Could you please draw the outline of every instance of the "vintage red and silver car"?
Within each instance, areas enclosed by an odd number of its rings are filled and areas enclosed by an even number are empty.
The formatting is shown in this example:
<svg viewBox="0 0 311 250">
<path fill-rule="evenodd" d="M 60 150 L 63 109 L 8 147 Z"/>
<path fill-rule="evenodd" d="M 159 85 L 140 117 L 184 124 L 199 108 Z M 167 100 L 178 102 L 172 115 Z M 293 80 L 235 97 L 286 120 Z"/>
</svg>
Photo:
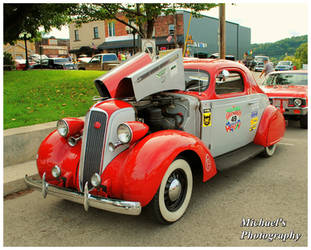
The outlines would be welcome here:
<svg viewBox="0 0 311 250">
<path fill-rule="evenodd" d="M 271 72 L 267 77 L 262 87 L 263 91 L 267 94 L 270 100 L 270 103 L 280 109 L 286 119 L 292 119 L 299 120 L 301 128 L 307 128 L 308 114 L 308 75 L 307 70 L 298 70 L 292 71 L 285 71 Z"/>
<path fill-rule="evenodd" d="M 175 222 L 183 216 L 190 202 L 194 180 L 206 182 L 221 170 L 237 165 L 242 161 L 261 153 L 267 156 L 272 156 L 285 131 L 285 121 L 281 112 L 269 103 L 269 99 L 258 86 L 250 72 L 245 66 L 235 62 L 216 59 L 189 59 L 184 62 L 179 48 L 154 62 L 147 53 L 142 53 L 95 80 L 95 84 L 101 96 L 86 114 L 85 121 L 75 118 L 65 118 L 57 122 L 57 129 L 46 138 L 39 147 L 37 159 L 37 167 L 42 180 L 37 181 L 26 176 L 25 180 L 29 185 L 42 191 L 43 197 L 49 194 L 73 201 L 84 205 L 85 210 L 92 207 L 123 214 L 134 215 L 140 214 L 142 208 L 149 204 L 155 216 L 160 222 L 167 223 Z M 201 179 L 193 179 L 193 172 L 201 173 Z"/>
</svg>

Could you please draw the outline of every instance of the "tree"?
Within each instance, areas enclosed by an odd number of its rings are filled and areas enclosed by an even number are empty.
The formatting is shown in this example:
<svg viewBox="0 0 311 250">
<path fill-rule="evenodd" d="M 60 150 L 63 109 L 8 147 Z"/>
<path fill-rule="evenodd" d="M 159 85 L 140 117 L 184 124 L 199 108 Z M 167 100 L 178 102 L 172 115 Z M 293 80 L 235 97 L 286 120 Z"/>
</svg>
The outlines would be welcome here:
<svg viewBox="0 0 311 250">
<path fill-rule="evenodd" d="M 154 24 L 158 16 L 161 14 L 167 15 L 176 13 L 176 10 L 181 8 L 190 10 L 194 17 L 200 17 L 200 11 L 206 11 L 219 5 L 211 3 L 206 4 L 172 3 L 147 3 L 125 4 L 112 4 L 105 3 L 101 4 L 81 4 L 72 9 L 71 16 L 73 16 L 73 21 L 77 24 L 86 23 L 91 21 L 106 20 L 113 19 L 131 28 L 134 32 L 139 34 L 143 38 L 152 38 Z M 125 16 L 127 20 L 123 20 L 122 16 Z"/>
<path fill-rule="evenodd" d="M 300 59 L 295 57 L 296 56 L 286 56 L 281 60 L 286 61 L 292 61 L 293 65 L 296 66 L 297 69 L 301 69 L 302 65 L 302 64 Z"/>
<path fill-rule="evenodd" d="M 31 37 L 34 38 L 38 36 L 39 27 L 43 27 L 45 31 L 49 31 L 53 27 L 59 28 L 70 21 L 70 17 L 68 15 L 71 9 L 72 8 L 77 6 L 79 4 L 4 4 L 4 43 L 14 44 L 15 41 L 19 39 L 19 35 L 23 32 L 31 34 Z"/>
<path fill-rule="evenodd" d="M 301 44 L 296 50 L 295 55 L 295 56 L 298 60 L 299 58 L 302 64 L 307 64 L 308 62 L 308 44 L 306 43 Z"/>
<path fill-rule="evenodd" d="M 11 54 L 6 52 L 4 52 L 3 59 L 3 65 L 5 70 L 8 69 L 6 70 L 11 70 L 12 68 L 13 65 L 14 67 L 14 62 Z"/>
</svg>

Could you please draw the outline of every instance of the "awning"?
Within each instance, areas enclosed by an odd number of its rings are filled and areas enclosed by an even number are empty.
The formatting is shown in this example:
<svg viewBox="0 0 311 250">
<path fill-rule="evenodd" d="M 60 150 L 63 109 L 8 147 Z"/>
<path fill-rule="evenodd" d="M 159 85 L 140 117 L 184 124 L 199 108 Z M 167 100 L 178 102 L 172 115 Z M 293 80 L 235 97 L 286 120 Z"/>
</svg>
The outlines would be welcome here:
<svg viewBox="0 0 311 250">
<path fill-rule="evenodd" d="M 106 42 L 103 43 L 98 46 L 98 49 L 105 50 L 111 49 L 126 48 L 132 48 L 133 46 L 133 39 L 129 39 L 129 40 L 116 41 Z M 138 43 L 138 39 L 135 39 L 135 45 L 136 47 Z"/>
<path fill-rule="evenodd" d="M 116 41 L 106 42 L 103 43 L 98 46 L 98 49 L 105 50 L 112 49 L 116 49 L 133 48 L 133 39 L 129 39 L 129 40 Z M 166 36 L 164 37 L 157 37 L 156 40 L 156 46 L 173 45 L 174 43 L 174 39 L 171 39 L 170 43 L 169 41 L 168 43 L 167 38 Z M 184 43 L 184 36 L 182 35 L 178 35 L 177 38 L 177 43 L 182 44 Z M 137 38 L 135 41 L 135 47 L 137 47 L 137 46 L 140 42 Z"/>
</svg>

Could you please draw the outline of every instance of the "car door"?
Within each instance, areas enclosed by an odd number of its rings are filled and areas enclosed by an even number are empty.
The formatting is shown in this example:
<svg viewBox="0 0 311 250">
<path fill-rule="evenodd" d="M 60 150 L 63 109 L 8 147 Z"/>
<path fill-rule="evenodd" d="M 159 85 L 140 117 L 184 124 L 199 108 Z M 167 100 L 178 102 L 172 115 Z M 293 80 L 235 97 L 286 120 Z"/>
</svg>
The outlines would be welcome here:
<svg viewBox="0 0 311 250">
<path fill-rule="evenodd" d="M 255 135 L 262 111 L 260 107 L 260 96 L 249 93 L 249 86 L 246 80 L 245 72 L 237 68 L 229 68 L 218 71 L 214 80 L 215 84 L 211 86 L 211 91 L 215 91 L 215 98 L 201 102 L 201 109 L 203 125 L 202 129 L 201 138 L 209 148 L 213 156 L 216 157 L 244 146 L 252 142 Z"/>
<path fill-rule="evenodd" d="M 96 55 L 98 56 L 94 56 L 86 66 L 86 69 L 89 70 L 101 70 L 101 55 Z"/>
</svg>

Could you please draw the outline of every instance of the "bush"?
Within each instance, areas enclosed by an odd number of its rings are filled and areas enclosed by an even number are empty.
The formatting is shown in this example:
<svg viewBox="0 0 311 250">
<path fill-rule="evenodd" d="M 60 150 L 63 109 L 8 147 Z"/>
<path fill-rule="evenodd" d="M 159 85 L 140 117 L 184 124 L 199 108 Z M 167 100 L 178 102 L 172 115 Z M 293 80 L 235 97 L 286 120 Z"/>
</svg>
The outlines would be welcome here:
<svg viewBox="0 0 311 250">
<path fill-rule="evenodd" d="M 14 66 L 14 62 L 11 54 L 6 52 L 4 52 L 3 61 L 4 70 L 11 70 L 13 67 Z"/>
</svg>

